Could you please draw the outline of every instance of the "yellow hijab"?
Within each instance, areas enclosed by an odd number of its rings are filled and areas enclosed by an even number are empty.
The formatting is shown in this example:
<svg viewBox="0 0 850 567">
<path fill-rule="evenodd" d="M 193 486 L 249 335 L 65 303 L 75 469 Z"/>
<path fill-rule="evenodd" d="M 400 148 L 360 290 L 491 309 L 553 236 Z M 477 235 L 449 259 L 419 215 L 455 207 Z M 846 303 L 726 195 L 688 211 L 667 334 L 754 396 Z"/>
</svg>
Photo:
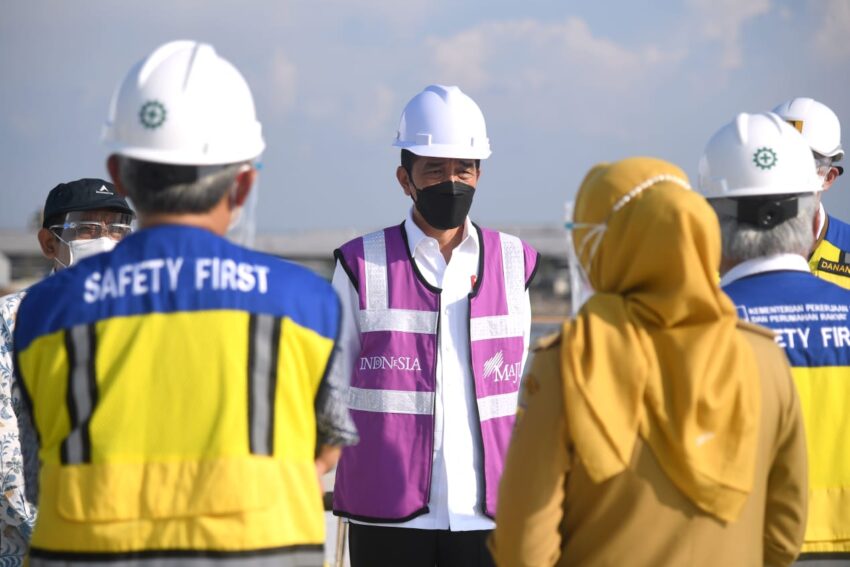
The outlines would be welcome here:
<svg viewBox="0 0 850 567">
<path fill-rule="evenodd" d="M 576 197 L 575 223 L 608 224 L 591 261 L 589 245 L 583 249 L 580 259 L 596 292 L 573 320 L 565 325 L 561 357 L 568 425 L 579 456 L 594 481 L 601 482 L 623 471 L 628 465 L 638 434 L 644 439 L 670 479 L 696 506 L 725 521 L 736 519 L 753 485 L 760 407 L 760 387 L 755 359 L 744 338 L 736 330 L 736 312 L 730 299 L 720 290 L 716 276 L 720 261 L 720 235 L 715 213 L 701 196 L 683 187 L 688 179 L 678 167 L 653 158 L 633 158 L 597 166 L 588 173 Z M 585 227 L 574 230 L 575 250 L 591 230 Z M 674 176 L 679 183 L 665 180 L 663 176 Z M 639 192 L 632 191 L 643 184 L 648 187 Z"/>
</svg>

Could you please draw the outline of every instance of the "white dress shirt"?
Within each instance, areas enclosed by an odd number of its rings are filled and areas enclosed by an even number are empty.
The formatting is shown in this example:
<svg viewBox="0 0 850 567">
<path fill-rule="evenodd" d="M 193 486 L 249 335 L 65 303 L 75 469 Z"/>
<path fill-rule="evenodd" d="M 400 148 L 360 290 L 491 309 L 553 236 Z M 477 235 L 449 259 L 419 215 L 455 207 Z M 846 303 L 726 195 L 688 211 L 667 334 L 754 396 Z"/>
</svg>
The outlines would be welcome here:
<svg viewBox="0 0 850 567">
<path fill-rule="evenodd" d="M 453 250 L 449 263 L 445 262 L 436 239 L 426 236 L 413 220 L 411 210 L 404 225 L 411 254 L 421 274 L 429 284 L 442 289 L 440 305 L 442 311 L 439 321 L 439 338 L 436 371 L 435 430 L 429 512 L 403 523 L 369 525 L 425 529 L 449 529 L 453 531 L 492 530 L 495 522 L 484 515 L 478 504 L 482 498 L 478 471 L 482 470 L 482 452 L 475 409 L 476 399 L 471 369 L 469 365 L 470 353 L 468 330 L 469 306 L 468 295 L 477 276 L 480 246 L 478 234 L 468 217 L 465 221 L 461 243 Z M 337 263 L 333 278 L 333 286 L 339 294 L 343 311 L 351 315 L 345 318 L 340 338 L 350 355 L 348 362 L 350 372 L 360 351 L 360 334 L 357 313 L 359 309 L 359 295 L 342 267 Z M 522 311 L 518 316 L 525 330 L 524 341 L 523 368 L 527 357 L 531 318 L 530 300 L 527 290 Z"/>
</svg>

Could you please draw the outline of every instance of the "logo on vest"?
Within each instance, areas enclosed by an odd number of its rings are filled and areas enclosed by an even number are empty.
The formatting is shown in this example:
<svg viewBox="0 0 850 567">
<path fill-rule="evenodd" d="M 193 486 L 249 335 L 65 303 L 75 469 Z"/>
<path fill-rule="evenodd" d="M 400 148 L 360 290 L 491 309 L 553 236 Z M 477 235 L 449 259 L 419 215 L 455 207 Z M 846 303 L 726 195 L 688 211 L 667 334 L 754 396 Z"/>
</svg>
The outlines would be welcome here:
<svg viewBox="0 0 850 567">
<path fill-rule="evenodd" d="M 408 372 L 422 371 L 418 357 L 392 356 L 374 356 L 372 357 L 361 357 L 359 371 L 374 370 L 398 370 Z"/>
<path fill-rule="evenodd" d="M 839 261 L 835 262 L 821 258 L 818 263 L 817 268 L 822 271 L 838 275 L 846 276 L 850 276 L 850 253 L 843 252 L 839 258 Z"/>
<path fill-rule="evenodd" d="M 520 377 L 520 370 L 521 362 L 505 364 L 503 351 L 501 350 L 484 363 L 484 378 L 488 378 L 492 376 L 494 382 L 500 382 L 509 381 L 516 384 Z"/>
</svg>

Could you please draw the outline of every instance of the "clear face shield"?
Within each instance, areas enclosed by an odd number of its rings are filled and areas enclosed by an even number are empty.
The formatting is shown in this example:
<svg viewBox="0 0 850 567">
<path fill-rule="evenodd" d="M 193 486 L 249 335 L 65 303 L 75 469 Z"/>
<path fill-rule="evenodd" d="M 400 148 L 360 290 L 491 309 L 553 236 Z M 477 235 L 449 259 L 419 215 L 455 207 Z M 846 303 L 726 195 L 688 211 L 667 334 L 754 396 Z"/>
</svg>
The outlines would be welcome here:
<svg viewBox="0 0 850 567">
<path fill-rule="evenodd" d="M 589 250 L 591 259 L 595 254 L 606 228 L 606 224 L 594 224 L 576 223 L 573 218 L 574 202 L 568 202 L 565 206 L 565 229 L 567 245 L 567 255 L 570 280 L 570 297 L 571 317 L 575 317 L 581 308 L 595 292 L 590 282 L 589 276 L 579 260 L 585 250 Z M 581 241 L 577 245 L 573 234 L 576 229 L 588 231 L 582 237 Z"/>
<path fill-rule="evenodd" d="M 256 231 L 256 214 L 259 195 L 259 175 L 256 175 L 252 186 L 244 203 L 240 206 L 236 208 L 232 214 L 230 223 L 225 236 L 230 240 L 235 243 L 248 248 L 253 248 L 255 243 Z M 262 167 L 261 163 L 257 162 L 253 164 L 254 169 L 259 171 Z M 231 191 L 235 199 L 235 184 Z M 240 172 L 246 170 L 243 168 Z M 251 167 L 246 165 L 245 168 Z"/>
<path fill-rule="evenodd" d="M 85 258 L 103 252 L 111 251 L 118 242 L 131 233 L 134 228 L 134 215 L 121 212 L 105 210 L 93 210 L 89 211 L 76 211 L 67 213 L 62 224 L 51 225 L 48 229 L 52 232 L 63 245 L 54 259 L 62 267 L 67 268 Z"/>
</svg>

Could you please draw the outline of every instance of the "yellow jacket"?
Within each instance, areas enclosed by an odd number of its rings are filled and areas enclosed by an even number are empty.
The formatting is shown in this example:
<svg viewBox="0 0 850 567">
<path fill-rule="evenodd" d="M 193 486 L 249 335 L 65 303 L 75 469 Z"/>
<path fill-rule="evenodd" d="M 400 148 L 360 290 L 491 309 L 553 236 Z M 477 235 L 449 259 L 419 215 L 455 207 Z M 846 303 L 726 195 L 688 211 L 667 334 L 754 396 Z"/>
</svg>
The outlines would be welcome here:
<svg viewBox="0 0 850 567">
<path fill-rule="evenodd" d="M 263 557 L 310 553 L 321 563 L 324 526 L 321 493 L 315 469 L 316 434 L 315 399 L 333 351 L 339 320 L 338 303 L 330 284 L 301 268 L 237 246 L 200 229 L 168 227 L 144 230 L 120 243 L 115 252 L 97 256 L 77 269 L 60 272 L 31 289 L 19 312 L 17 360 L 40 438 L 40 506 L 31 552 L 34 559 L 121 561 L 150 557 L 216 557 L 225 559 Z"/>
<path fill-rule="evenodd" d="M 647 566 L 779 566 L 792 564 L 801 547 L 806 520 L 806 446 L 798 399 L 783 352 L 775 344 L 771 332 L 741 322 L 738 330 L 751 346 L 757 362 L 761 392 L 761 416 L 753 487 L 737 520 L 728 524 L 701 510 L 668 479 L 648 445 L 638 438 L 627 470 L 600 484 L 594 483 L 575 452 L 564 409 L 559 335 L 538 345 L 523 391 L 524 398 L 500 487 L 500 504 L 490 548 L 498 565 L 508 567 L 567 565 L 587 567 L 612 565 Z"/>
</svg>

